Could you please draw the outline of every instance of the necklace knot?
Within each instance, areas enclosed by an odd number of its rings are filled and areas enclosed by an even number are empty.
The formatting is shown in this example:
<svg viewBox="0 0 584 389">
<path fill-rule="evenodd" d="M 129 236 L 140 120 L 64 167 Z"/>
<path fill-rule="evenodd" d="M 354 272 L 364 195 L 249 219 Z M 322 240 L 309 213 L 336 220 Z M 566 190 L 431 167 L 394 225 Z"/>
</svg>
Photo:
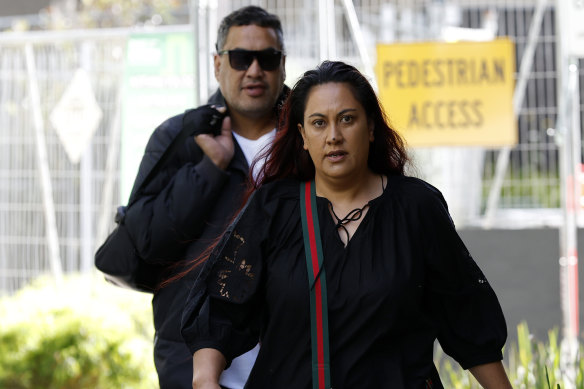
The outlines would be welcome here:
<svg viewBox="0 0 584 389">
<path fill-rule="evenodd" d="M 338 217 L 334 210 L 332 203 L 329 201 L 328 205 L 331 212 L 337 221 L 335 226 L 337 230 L 338 229 L 342 228 L 347 236 L 347 243 L 350 238 L 349 233 L 345 226 L 347 224 L 353 221 L 359 220 L 363 215 L 365 209 L 370 205 L 367 202 L 363 207 L 354 209 L 348 213 L 345 217 L 341 218 Z"/>
</svg>

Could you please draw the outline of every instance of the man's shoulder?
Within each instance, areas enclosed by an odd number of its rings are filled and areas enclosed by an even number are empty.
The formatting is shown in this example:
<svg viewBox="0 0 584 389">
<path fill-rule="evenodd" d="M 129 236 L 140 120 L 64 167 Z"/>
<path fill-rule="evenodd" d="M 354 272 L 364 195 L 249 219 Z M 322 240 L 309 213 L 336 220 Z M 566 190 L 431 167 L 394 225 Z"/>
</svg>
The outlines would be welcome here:
<svg viewBox="0 0 584 389">
<path fill-rule="evenodd" d="M 183 119 L 185 114 L 184 112 L 181 113 L 166 119 L 155 129 L 150 139 L 160 137 L 165 138 L 169 137 L 172 139 L 182 128 Z"/>
<path fill-rule="evenodd" d="M 193 110 L 188 108 L 187 110 L 168 118 L 155 128 L 148 142 L 146 149 L 147 151 L 165 149 L 179 133 L 182 129 L 185 116 L 188 112 Z"/>
</svg>

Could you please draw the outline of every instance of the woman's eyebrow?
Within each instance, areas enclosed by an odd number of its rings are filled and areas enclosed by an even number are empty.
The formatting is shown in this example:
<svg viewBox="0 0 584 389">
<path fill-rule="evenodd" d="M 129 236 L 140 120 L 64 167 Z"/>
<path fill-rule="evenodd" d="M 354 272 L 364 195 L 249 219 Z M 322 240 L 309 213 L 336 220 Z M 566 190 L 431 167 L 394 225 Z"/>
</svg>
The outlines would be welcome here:
<svg viewBox="0 0 584 389">
<path fill-rule="evenodd" d="M 358 110 L 355 108 L 346 108 L 348 109 L 344 109 L 337 114 L 337 116 L 344 114 L 348 112 L 353 112 Z M 315 117 L 325 117 L 326 115 L 317 112 L 308 116 L 308 118 Z"/>
<path fill-rule="evenodd" d="M 353 112 L 358 110 L 355 108 L 348 108 L 346 109 L 345 109 L 341 111 L 336 115 L 338 116 L 344 114 L 348 112 Z"/>
</svg>

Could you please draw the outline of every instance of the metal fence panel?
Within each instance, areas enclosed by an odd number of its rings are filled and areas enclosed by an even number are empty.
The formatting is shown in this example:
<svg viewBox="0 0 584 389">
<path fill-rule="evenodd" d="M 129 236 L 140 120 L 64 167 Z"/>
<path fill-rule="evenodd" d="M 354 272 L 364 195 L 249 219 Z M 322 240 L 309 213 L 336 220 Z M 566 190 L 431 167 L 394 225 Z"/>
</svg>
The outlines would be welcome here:
<svg viewBox="0 0 584 389">
<path fill-rule="evenodd" d="M 557 113 L 557 99 L 556 16 L 553 2 L 548 2 L 544 10 L 522 106 L 518 112 L 517 123 L 520 143 L 511 149 L 509 161 L 503 180 L 496 214 L 491 226 L 521 228 L 529 226 L 557 226 L 560 222 L 560 183 L 557 145 L 554 131 Z M 455 0 L 447 2 L 427 0 L 406 1 L 402 0 L 355 0 L 353 2 L 369 55 L 374 59 L 376 42 L 406 42 L 439 40 L 442 28 L 449 26 L 478 29 L 492 29 L 495 36 L 512 38 L 516 47 L 516 69 L 520 68 L 528 42 L 529 31 L 537 5 L 537 0 Z M 446 147 L 413 150 L 416 174 L 426 179 L 442 190 L 449 204 L 457 226 L 482 226 L 488 196 L 495 178 L 499 149 L 487 149 Z M 306 46 L 304 52 L 312 57 L 304 63 L 304 68 L 318 64 L 319 48 L 316 38 L 320 31 L 313 26 L 323 20 L 317 16 L 318 4 L 306 1 L 291 2 L 296 6 L 303 7 L 302 13 L 296 13 L 288 7 L 282 8 L 281 1 L 267 1 L 235 2 L 230 6 L 223 3 L 224 13 L 248 3 L 258 4 L 282 16 L 287 41 Z M 341 0 L 336 0 L 333 17 L 336 34 L 336 55 L 330 58 L 348 61 L 365 71 L 354 36 L 350 30 Z M 584 73 L 580 59 L 580 115 L 584 118 L 582 96 Z M 291 45 L 288 56 L 293 57 L 297 48 Z M 306 39 L 297 39 L 307 33 L 312 34 Z M 386 107 L 390 117 L 392 107 Z M 294 78 L 289 77 L 288 82 L 293 84 Z M 300 15 L 300 29 L 296 15 Z"/>
<path fill-rule="evenodd" d="M 110 230 L 113 222 L 108 216 L 119 202 L 118 175 L 107 176 L 108 153 L 112 150 L 111 138 L 118 121 L 126 39 L 130 29 L 103 30 L 0 35 L 0 293 L 11 293 L 39 274 L 50 271 L 50 252 L 47 236 L 46 210 L 40 176 L 34 110 L 40 110 L 46 142 L 47 161 L 55 212 L 60 259 L 64 271 L 91 271 L 94 250 L 100 241 L 103 228 Z M 530 22 L 534 15 L 535 1 L 478 1 L 464 0 L 441 2 L 427 0 L 353 1 L 365 52 L 359 50 L 342 1 L 332 1 L 334 12 L 319 16 L 319 3 L 311 0 L 265 0 L 259 1 L 206 2 L 212 9 L 208 35 L 214 38 L 219 20 L 231 10 L 247 4 L 257 4 L 280 16 L 284 27 L 287 55 L 287 84 L 291 86 L 303 71 L 315 65 L 323 58 L 323 49 L 331 59 L 345 60 L 364 70 L 363 55 L 369 55 L 374 64 L 376 41 L 403 42 L 435 39 L 444 25 L 474 28 L 496 25 L 496 35 L 512 37 L 516 45 L 518 69 L 526 46 Z M 560 199 L 558 160 L 558 148 L 552 135 L 556 119 L 557 89 L 555 18 L 553 7 L 547 6 L 545 11 L 523 102 L 518 119 L 519 144 L 511 150 L 510 161 L 503 183 L 499 205 L 500 210 L 494 226 L 505 226 L 509 219 L 524 226 L 545 222 L 558 225 Z M 487 195 L 494 179 L 498 150 L 482 149 L 441 148 L 430 150 L 417 150 L 418 172 L 444 192 L 459 225 L 479 225 L 484 212 Z M 78 67 L 86 69 L 90 75 L 96 99 L 103 113 L 102 122 L 78 165 L 71 163 L 49 120 L 50 115 Z M 26 44 L 32 49 L 41 104 L 37 107 L 32 104 L 25 52 Z M 328 23 L 335 36 L 320 36 L 320 23 Z M 209 89 L 216 88 L 216 82 L 209 76 Z M 119 171 L 119 160 L 114 158 L 114 173 Z M 584 75 L 580 69 L 581 96 Z M 111 189 L 110 196 L 105 196 L 104 187 Z M 210 62 L 211 52 L 202 60 Z M 468 189 L 473 187 L 476 193 L 471 196 Z"/>
<path fill-rule="evenodd" d="M 2 216 L 0 223 L 0 293 L 14 291 L 37 275 L 51 271 L 47 238 L 47 208 L 44 202 L 39 166 L 38 139 L 35 135 L 34 111 L 39 110 L 44 130 L 46 160 L 49 173 L 61 266 L 65 272 L 91 269 L 95 242 L 92 238 L 101 203 L 105 161 L 108 149 L 108 139 L 116 112 L 123 65 L 123 53 L 126 31 L 115 36 L 93 33 L 80 35 L 46 34 L 41 40 L 39 34 L 21 35 L 0 41 L 0 186 L 0 208 Z M 84 151 L 81 163 L 71 163 L 49 119 L 50 114 L 78 68 L 85 68 L 90 74 L 96 99 L 104 114 L 100 125 L 91 142 Z M 30 94 L 31 81 L 38 89 L 41 105 L 35 107 Z M 25 52 L 27 46 L 32 49 L 33 64 L 27 62 Z M 33 79 L 27 73 L 31 64 L 35 70 Z"/>
</svg>

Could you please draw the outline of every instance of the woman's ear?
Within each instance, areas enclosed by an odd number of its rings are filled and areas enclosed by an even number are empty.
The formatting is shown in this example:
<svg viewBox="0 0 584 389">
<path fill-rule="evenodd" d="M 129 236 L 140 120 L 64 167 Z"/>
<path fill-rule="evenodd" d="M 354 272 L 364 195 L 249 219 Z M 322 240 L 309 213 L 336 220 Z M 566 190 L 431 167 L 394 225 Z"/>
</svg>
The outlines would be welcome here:
<svg viewBox="0 0 584 389">
<path fill-rule="evenodd" d="M 302 125 L 303 124 L 298 123 L 297 126 L 298 130 L 300 133 L 302 137 L 303 141 L 303 148 L 304 150 L 308 150 L 308 148 L 306 142 L 306 138 L 304 128 Z"/>
<path fill-rule="evenodd" d="M 368 124 L 369 130 L 369 138 L 370 142 L 373 142 L 374 140 L 374 130 L 375 126 L 373 121 L 370 120 Z"/>
</svg>

